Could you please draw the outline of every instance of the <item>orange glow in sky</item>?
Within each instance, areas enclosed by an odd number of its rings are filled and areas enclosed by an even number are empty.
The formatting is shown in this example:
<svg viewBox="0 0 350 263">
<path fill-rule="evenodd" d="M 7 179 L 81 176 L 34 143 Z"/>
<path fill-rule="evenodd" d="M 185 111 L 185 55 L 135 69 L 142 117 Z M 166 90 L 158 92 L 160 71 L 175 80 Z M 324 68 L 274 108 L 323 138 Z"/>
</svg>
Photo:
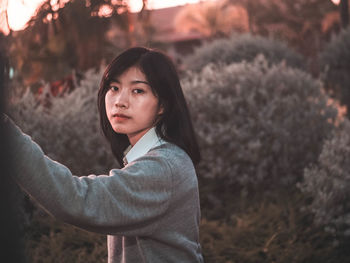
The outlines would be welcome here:
<svg viewBox="0 0 350 263">
<path fill-rule="evenodd" d="M 43 0 L 8 0 L 8 19 L 11 30 L 19 30 L 24 29 L 27 22 L 34 13 L 36 9 Z M 155 9 L 168 7 L 187 4 L 188 3 L 196 3 L 201 1 L 199 0 L 148 0 L 148 9 Z M 130 6 L 131 12 L 137 12 L 141 10 L 142 6 L 142 0 L 128 0 Z M 57 2 L 54 0 L 50 1 L 53 2 Z"/>
<path fill-rule="evenodd" d="M 8 0 L 8 8 L 7 6 L 8 14 L 8 20 L 10 27 L 14 30 L 18 30 L 22 28 L 23 28 L 26 23 L 30 18 L 38 5 L 38 4 L 42 2 L 42 0 L 21 1 L 22 0 Z"/>
</svg>

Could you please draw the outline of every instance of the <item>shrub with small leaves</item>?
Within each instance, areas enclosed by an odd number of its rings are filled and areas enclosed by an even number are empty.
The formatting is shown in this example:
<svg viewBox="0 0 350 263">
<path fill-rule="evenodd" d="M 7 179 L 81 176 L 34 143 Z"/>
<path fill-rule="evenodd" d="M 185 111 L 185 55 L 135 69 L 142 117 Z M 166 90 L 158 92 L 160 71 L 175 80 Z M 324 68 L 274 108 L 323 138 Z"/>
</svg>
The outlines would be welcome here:
<svg viewBox="0 0 350 263">
<path fill-rule="evenodd" d="M 102 75 L 102 71 L 98 72 L 91 70 L 86 72 L 82 81 L 78 85 L 76 82 L 76 89 L 70 93 L 60 97 L 55 97 L 51 95 L 47 84 L 39 98 L 29 89 L 22 97 L 12 96 L 10 107 L 10 115 L 18 126 L 38 143 L 46 154 L 51 158 L 67 166 L 77 176 L 92 174 L 107 174 L 110 168 L 118 167 L 117 163 L 111 153 L 110 148 L 100 131 L 99 122 L 99 114 L 97 108 L 97 93 L 100 80 Z M 16 189 L 17 199 L 19 208 L 17 213 L 21 219 L 26 221 L 26 225 L 32 224 L 33 216 L 33 211 L 38 211 L 36 205 L 33 206 L 19 189 Z M 43 100 L 50 102 L 50 107 L 44 106 Z"/>
<path fill-rule="evenodd" d="M 31 136 L 42 148 L 47 155 L 69 167 L 75 175 L 87 175 L 90 173 L 108 173 L 109 169 L 117 167 L 117 163 L 111 153 L 110 147 L 103 137 L 100 127 L 99 116 L 97 105 L 97 94 L 100 80 L 102 75 L 102 71 L 97 72 L 93 70 L 86 72 L 82 81 L 76 87 L 74 91 L 62 97 L 57 97 L 51 96 L 47 86 L 41 96 L 50 101 L 50 107 L 43 106 L 43 104 L 38 102 L 38 98 L 29 90 L 20 98 L 13 98 L 13 100 L 10 112 L 15 121 L 22 130 Z"/>
<path fill-rule="evenodd" d="M 241 34 L 243 35 L 234 34 L 228 39 L 219 39 L 203 45 L 195 50 L 194 54 L 185 59 L 185 65 L 189 70 L 199 71 L 209 63 L 228 64 L 245 61 L 250 62 L 254 60 L 257 55 L 263 54 L 270 64 L 275 64 L 284 61 L 288 66 L 303 69 L 305 68 L 303 57 L 289 48 L 282 42 L 275 40 L 269 39 L 259 36 L 254 36 L 250 34 Z"/>
<path fill-rule="evenodd" d="M 26 243 L 26 255 L 29 262 L 46 262 L 83 263 L 102 263 L 107 262 L 107 253 L 106 236 L 104 235 L 88 232 L 67 224 L 60 222 L 49 216 L 37 212 L 27 233 L 28 239 Z"/>
<path fill-rule="evenodd" d="M 350 105 L 350 26 L 348 28 L 342 31 L 335 37 L 331 41 L 325 48 L 320 55 L 320 59 L 321 69 L 323 72 L 323 77 L 327 88 L 335 92 L 335 96 L 341 100 L 349 109 Z"/>
<path fill-rule="evenodd" d="M 211 64 L 207 66 L 199 73 L 188 73 L 182 82 L 193 116 L 195 128 L 198 134 L 202 153 L 202 161 L 199 167 L 199 175 L 206 177 L 216 177 L 225 184 L 229 182 L 237 182 L 243 185 L 258 185 L 263 186 L 294 183 L 302 177 L 302 173 L 305 166 L 316 161 L 321 150 L 323 140 L 327 137 L 332 129 L 337 111 L 332 105 L 327 105 L 328 98 L 321 90 L 321 84 L 306 73 L 295 69 L 289 68 L 282 64 L 270 66 L 264 57 L 259 57 L 252 63 L 232 64 L 224 67 Z"/>
<path fill-rule="evenodd" d="M 350 121 L 346 118 L 343 123 L 333 132 L 332 138 L 326 140 L 318 160 L 318 163 L 306 169 L 304 173 L 304 181 L 299 185 L 302 190 L 313 198 L 310 207 L 315 216 L 315 223 L 325 225 L 327 230 L 340 235 L 350 236 L 350 159 Z"/>
</svg>

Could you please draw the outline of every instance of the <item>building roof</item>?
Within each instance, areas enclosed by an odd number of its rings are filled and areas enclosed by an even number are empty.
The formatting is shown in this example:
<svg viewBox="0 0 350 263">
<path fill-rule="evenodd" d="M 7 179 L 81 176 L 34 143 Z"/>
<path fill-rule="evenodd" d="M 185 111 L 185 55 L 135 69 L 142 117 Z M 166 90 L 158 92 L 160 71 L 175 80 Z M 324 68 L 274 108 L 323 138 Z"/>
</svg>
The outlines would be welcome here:
<svg viewBox="0 0 350 263">
<path fill-rule="evenodd" d="M 150 10 L 150 23 L 155 29 L 154 41 L 169 43 L 179 42 L 198 39 L 202 39 L 205 37 L 201 33 L 197 32 L 180 32 L 176 30 L 174 25 L 175 19 L 178 13 L 189 4 L 185 5 L 166 8 Z M 138 13 L 133 13 L 132 18 L 135 24 L 136 22 Z M 191 5 L 196 5 L 195 3 Z"/>
</svg>

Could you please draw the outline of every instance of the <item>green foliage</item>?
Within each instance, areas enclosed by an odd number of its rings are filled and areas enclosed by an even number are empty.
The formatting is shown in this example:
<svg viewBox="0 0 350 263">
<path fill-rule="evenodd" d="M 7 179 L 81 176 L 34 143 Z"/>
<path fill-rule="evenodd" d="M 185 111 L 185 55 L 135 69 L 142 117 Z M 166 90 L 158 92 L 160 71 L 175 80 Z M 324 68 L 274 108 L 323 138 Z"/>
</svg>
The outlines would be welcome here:
<svg viewBox="0 0 350 263">
<path fill-rule="evenodd" d="M 201 225 L 201 241 L 205 262 L 267 262 L 345 262 L 349 256 L 347 239 L 334 246 L 332 234 L 323 232 L 321 227 L 311 225 L 313 218 L 308 210 L 300 210 L 307 202 L 299 192 L 287 191 L 276 186 L 287 184 L 293 189 L 293 183 L 301 177 L 304 168 L 310 163 L 316 162 L 324 140 L 331 133 L 337 110 L 327 104 L 328 97 L 321 92 L 321 84 L 305 73 L 282 64 L 269 66 L 264 57 L 259 57 L 252 63 L 242 63 L 223 66 L 209 65 L 200 72 L 188 74 L 182 81 L 183 86 L 199 138 L 203 160 L 198 168 L 203 219 Z M 33 137 L 52 158 L 67 165 L 77 176 L 89 173 L 104 173 L 117 166 L 107 144 L 99 132 L 99 120 L 96 105 L 97 89 L 102 72 L 88 71 L 83 80 L 73 92 L 62 97 L 51 97 L 45 92 L 40 99 L 50 100 L 50 106 L 43 107 L 29 90 L 19 99 L 13 98 L 12 116 L 22 129 Z M 104 236 L 89 233 L 61 223 L 42 215 L 37 211 L 27 231 L 27 255 L 34 262 L 105 262 L 107 250 Z M 257 186 L 255 194 L 230 182 Z"/>
<path fill-rule="evenodd" d="M 317 164 L 306 169 L 304 175 L 304 181 L 300 186 L 303 191 L 312 197 L 312 202 L 308 208 L 315 214 L 315 223 L 326 226 L 326 230 L 338 235 L 350 236 L 350 207 L 349 202 L 350 198 L 350 194 L 349 190 L 350 186 L 350 121 L 346 119 L 333 133 L 333 137 L 326 141 L 324 145 Z"/>
<path fill-rule="evenodd" d="M 119 167 L 111 153 L 109 145 L 104 138 L 100 129 L 99 116 L 97 105 L 97 94 L 100 80 L 102 75 L 102 71 L 96 72 L 90 70 L 85 74 L 83 79 L 80 84 L 76 84 L 76 89 L 63 97 L 52 97 L 47 86 L 40 98 L 36 98 L 34 94 L 29 90 L 20 98 L 15 99 L 12 104 L 10 111 L 13 118 L 22 130 L 30 135 L 43 149 L 48 156 L 68 166 L 75 175 L 88 175 L 89 173 L 106 174 L 113 167 Z M 51 106 L 45 106 L 49 101 Z"/>
<path fill-rule="evenodd" d="M 230 205 L 225 208 L 226 213 L 218 215 L 219 219 L 214 220 L 202 219 L 200 236 L 205 262 L 212 263 L 238 263 L 242 262 L 249 263 L 270 263 L 303 262 L 314 263 L 325 262 L 330 263 L 347 262 L 350 255 L 348 250 L 349 242 L 344 240 L 340 243 L 335 243 L 333 237 L 330 233 L 326 233 L 319 227 L 312 225 L 312 217 L 308 211 L 300 209 L 308 202 L 298 191 L 290 191 L 282 189 L 263 195 L 257 193 L 244 197 L 237 195 L 232 195 L 230 199 Z"/>
<path fill-rule="evenodd" d="M 273 37 L 287 42 L 291 46 L 307 57 L 313 57 L 319 53 L 321 40 L 325 37 L 325 33 L 330 33 L 327 28 L 324 28 L 324 20 L 328 15 L 338 11 L 337 5 L 333 4 L 330 0 L 326 1 L 310 0 L 259 0 L 226 0 L 228 2 L 242 6 L 247 9 L 249 16 L 250 28 L 250 32 L 263 36 Z M 331 22 L 339 25 L 336 20 Z"/>
<path fill-rule="evenodd" d="M 75 263 L 79 262 L 90 263 L 100 262 L 103 263 L 107 261 L 107 253 L 106 236 L 88 232 L 60 222 L 47 215 L 39 213 L 37 213 L 28 230 L 26 236 L 26 254 L 29 262 L 38 263 L 47 263 L 45 262 L 59 263 L 63 262 L 68 263 Z"/>
<path fill-rule="evenodd" d="M 312 225 L 312 217 L 308 211 L 299 209 L 308 202 L 298 191 L 294 192 L 282 190 L 271 192 L 267 195 L 262 195 L 258 193 L 244 197 L 237 195 L 231 195 L 230 205 L 226 207 L 225 211 L 217 215 L 217 219 L 202 218 L 200 229 L 200 241 L 205 262 L 210 263 L 238 263 L 242 262 L 249 263 L 271 263 L 302 262 L 315 263 L 324 262 L 331 263 L 346 262 L 349 257 L 348 241 L 337 244 L 330 233 L 326 233 L 319 227 Z M 98 234 L 91 233 L 57 221 L 48 216 L 37 212 L 27 232 L 26 239 L 26 254 L 29 262 L 38 263 L 53 262 L 51 263 L 72 262 L 77 263 L 106 262 L 107 252 L 106 237 Z M 206 215 L 208 208 L 204 205 L 203 210 Z"/>
<path fill-rule="evenodd" d="M 280 65 L 270 67 L 265 59 L 259 58 L 252 64 L 246 63 L 223 66 L 208 66 L 198 73 L 190 73 L 182 82 L 194 118 L 195 128 L 199 135 L 203 158 L 199 171 L 202 176 L 222 178 L 230 182 L 239 182 L 243 185 L 264 183 L 269 186 L 272 182 L 287 183 L 296 182 L 307 164 L 316 160 L 323 141 L 333 126 L 327 120 L 334 120 L 336 112 L 331 106 L 327 106 L 327 97 L 320 91 L 321 87 L 319 83 L 303 72 Z M 48 92 L 44 92 L 39 99 L 46 99 L 51 103 L 50 107 L 42 106 L 29 90 L 22 98 L 14 101 L 11 111 L 13 117 L 22 129 L 33 137 L 50 157 L 68 166 L 76 175 L 85 175 L 89 173 L 105 173 L 116 164 L 100 131 L 98 111 L 96 104 L 97 90 L 102 72 L 89 71 L 85 74 L 85 78 L 73 92 L 62 97 L 50 97 Z"/>
<path fill-rule="evenodd" d="M 28 85 L 34 84 L 40 80 L 51 81 L 63 78 L 74 69 L 78 71 L 84 71 L 97 65 L 105 58 L 108 62 L 122 47 L 113 47 L 107 37 L 107 33 L 113 20 L 123 30 L 127 30 L 128 26 L 127 10 L 127 6 L 124 1 L 98 0 L 72 0 L 64 4 L 60 3 L 60 8 L 55 7 L 49 0 L 45 0 L 40 7 L 35 16 L 28 22 L 28 26 L 25 30 L 13 33 L 9 38 L 11 43 L 10 48 L 11 65 L 15 70 L 15 77 L 21 79 Z M 108 7 L 111 11 L 110 16 L 106 17 L 98 16 L 98 11 L 103 6 Z"/>
<path fill-rule="evenodd" d="M 11 97 L 10 114 L 22 130 L 30 135 L 42 148 L 49 157 L 68 166 L 75 175 L 101 174 L 107 174 L 109 170 L 118 166 L 110 151 L 109 146 L 100 131 L 99 122 L 99 116 L 97 108 L 97 93 L 101 77 L 103 72 L 90 70 L 84 74 L 84 78 L 80 84 L 76 83 L 76 90 L 62 97 L 52 97 L 47 85 L 39 98 L 29 88 L 21 97 Z M 59 224 L 48 218 L 41 220 L 36 217 L 37 209 L 27 201 L 28 210 L 24 206 L 26 198 L 17 190 L 15 194 L 19 209 L 17 213 L 22 222 L 25 222 L 24 227 L 30 225 L 27 235 L 28 257 L 34 262 L 106 262 L 106 246 L 104 241 L 101 248 L 102 241 L 100 236 L 94 238 L 94 234 L 84 232 L 70 226 Z M 31 213 L 34 213 L 34 222 L 32 218 Z M 26 230 L 21 227 L 22 232 Z"/>
<path fill-rule="evenodd" d="M 258 54 L 263 54 L 270 64 L 275 64 L 284 61 L 289 66 L 303 69 L 305 66 L 302 56 L 291 50 L 282 42 L 248 34 L 241 34 L 243 35 L 234 34 L 228 39 L 223 39 L 215 40 L 200 47 L 195 50 L 194 54 L 190 56 L 185 60 L 185 64 L 188 69 L 199 71 L 209 63 L 228 64 L 245 61 L 250 62 L 254 60 Z"/>
<path fill-rule="evenodd" d="M 198 135 L 203 159 L 198 168 L 200 176 L 217 178 L 223 186 L 228 187 L 227 183 L 239 183 L 244 186 L 257 185 L 262 188 L 276 187 L 280 185 L 290 185 L 300 179 L 305 166 L 316 161 L 321 150 L 323 140 L 327 137 L 332 129 L 336 114 L 336 109 L 327 105 L 328 98 L 321 90 L 321 84 L 306 73 L 295 69 L 289 68 L 281 64 L 270 67 L 265 59 L 260 57 L 253 63 L 232 64 L 227 66 L 208 65 L 200 73 L 189 73 L 182 82 L 192 113 L 195 129 Z"/>
<path fill-rule="evenodd" d="M 335 96 L 350 109 L 350 26 L 348 28 L 340 32 L 340 34 L 333 38 L 331 42 L 327 45 L 320 55 L 321 67 L 323 73 L 323 77 L 327 88 L 335 93 Z"/>
<path fill-rule="evenodd" d="M 329 68 L 329 71 L 339 69 L 346 69 L 350 70 L 350 26 L 349 28 L 342 30 L 338 35 L 334 37 L 329 44 L 325 47 L 323 51 L 320 55 L 321 60 L 323 63 L 323 69 Z"/>
</svg>

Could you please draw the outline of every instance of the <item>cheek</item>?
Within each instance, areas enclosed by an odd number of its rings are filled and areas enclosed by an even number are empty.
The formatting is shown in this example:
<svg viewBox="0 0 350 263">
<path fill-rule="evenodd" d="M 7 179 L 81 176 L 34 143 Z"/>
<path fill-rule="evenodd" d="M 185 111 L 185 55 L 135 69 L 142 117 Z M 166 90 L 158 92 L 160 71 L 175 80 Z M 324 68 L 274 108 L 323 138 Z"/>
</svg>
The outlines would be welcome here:
<svg viewBox="0 0 350 263">
<path fill-rule="evenodd" d="M 158 103 L 156 99 L 148 97 L 149 98 L 144 98 L 141 100 L 135 101 L 134 106 L 133 104 L 134 108 L 135 117 L 140 115 L 139 121 L 148 123 L 153 121 L 156 117 L 158 110 Z"/>
<path fill-rule="evenodd" d="M 148 118 L 151 122 L 152 121 L 156 120 L 160 112 L 160 108 L 158 102 L 158 100 L 155 100 L 153 101 L 147 105 L 148 107 L 147 111 L 148 113 Z"/>
<path fill-rule="evenodd" d="M 105 108 L 107 116 L 108 116 L 111 109 L 111 99 L 109 95 L 107 94 L 109 93 L 106 93 L 105 98 Z"/>
</svg>

